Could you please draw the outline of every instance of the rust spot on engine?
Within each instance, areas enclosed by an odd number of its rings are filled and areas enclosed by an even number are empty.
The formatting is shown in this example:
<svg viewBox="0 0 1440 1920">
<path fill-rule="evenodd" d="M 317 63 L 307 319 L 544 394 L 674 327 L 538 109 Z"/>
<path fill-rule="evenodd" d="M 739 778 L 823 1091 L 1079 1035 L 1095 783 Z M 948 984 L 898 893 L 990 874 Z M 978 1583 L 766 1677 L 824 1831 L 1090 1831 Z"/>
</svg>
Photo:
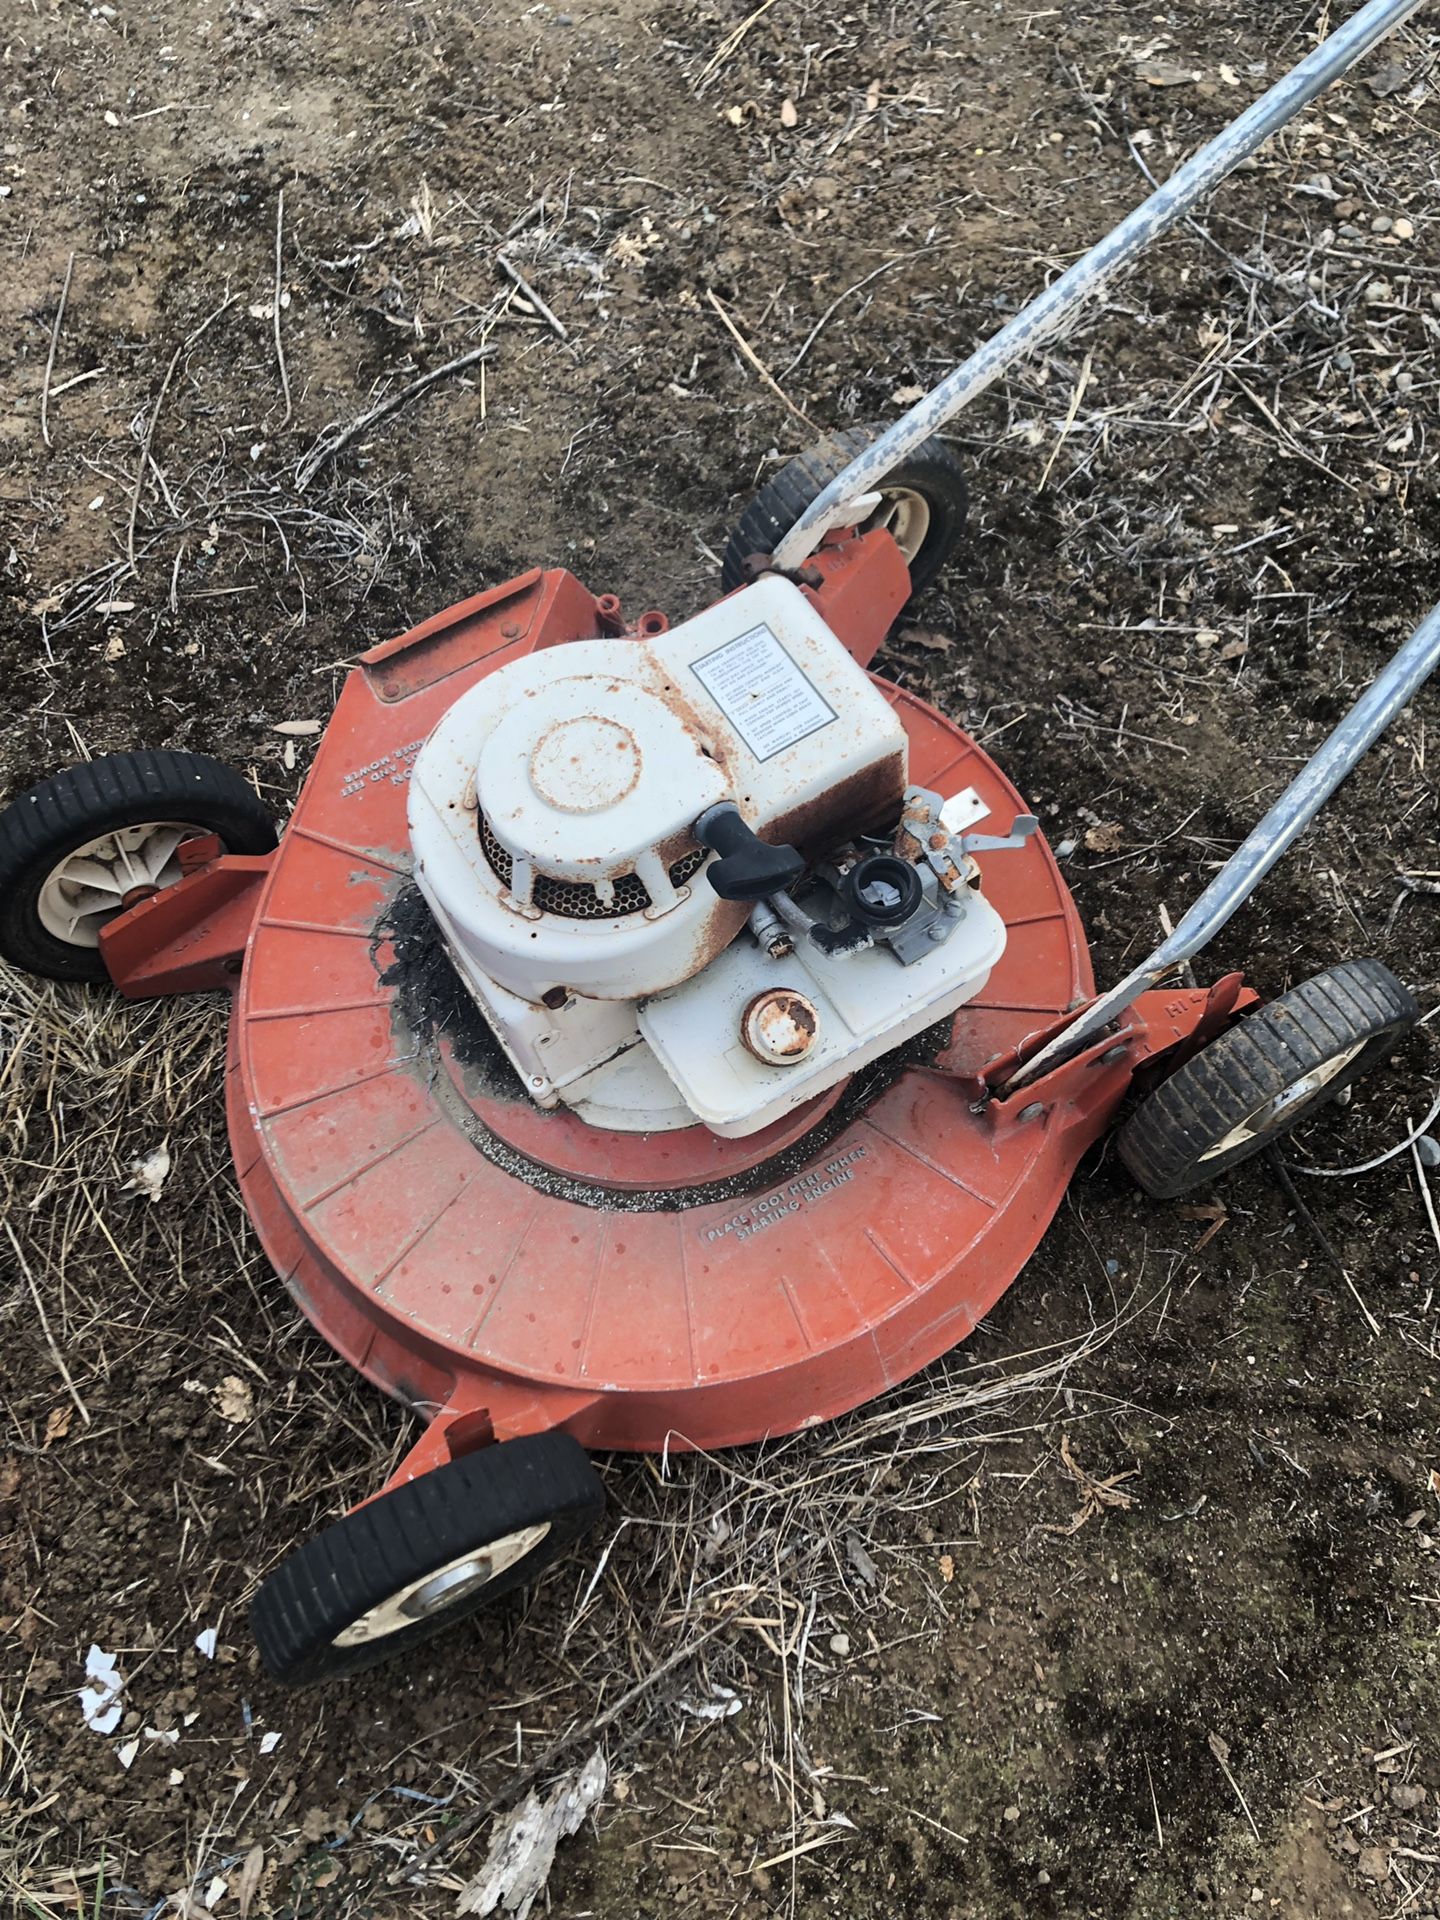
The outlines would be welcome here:
<svg viewBox="0 0 1440 1920">
<path fill-rule="evenodd" d="M 822 793 L 794 807 L 765 827 L 761 837 L 775 844 L 794 844 L 809 858 L 829 851 L 838 843 L 857 834 L 886 828 L 894 819 L 902 799 L 907 775 L 906 754 L 902 748 L 883 760 L 861 769 Z"/>
</svg>

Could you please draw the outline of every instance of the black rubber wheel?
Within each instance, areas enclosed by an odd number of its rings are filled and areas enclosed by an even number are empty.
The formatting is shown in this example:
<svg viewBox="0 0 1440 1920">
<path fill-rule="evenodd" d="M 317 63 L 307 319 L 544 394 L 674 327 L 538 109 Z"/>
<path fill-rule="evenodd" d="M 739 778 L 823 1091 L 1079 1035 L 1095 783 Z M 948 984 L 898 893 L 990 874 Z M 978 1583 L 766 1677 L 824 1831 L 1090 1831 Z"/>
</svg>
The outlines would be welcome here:
<svg viewBox="0 0 1440 1920">
<path fill-rule="evenodd" d="M 384 1494 L 335 1523 L 293 1552 L 260 1587 L 251 1606 L 251 1626 L 266 1668 L 277 1678 L 295 1686 L 353 1673 L 405 1652 L 536 1577 L 593 1527 L 604 1509 L 603 1485 L 583 1448 L 572 1437 L 557 1431 L 496 1444 L 458 1458 Z"/>
<path fill-rule="evenodd" d="M 1117 1134 L 1118 1155 L 1142 1188 L 1158 1198 L 1169 1198 L 1207 1183 L 1280 1139 L 1296 1124 L 1374 1066 L 1419 1015 L 1410 991 L 1379 961 L 1367 958 L 1343 963 L 1304 982 L 1219 1035 L 1173 1073 L 1138 1106 Z"/>
<path fill-rule="evenodd" d="M 933 438 L 926 441 L 880 483 L 881 505 L 864 526 L 888 525 L 906 557 L 915 598 L 933 583 L 962 539 L 967 520 L 968 495 L 961 463 L 946 443 Z M 754 554 L 769 554 L 827 485 L 886 429 L 880 424 L 837 432 L 791 460 L 767 484 L 745 510 L 729 542 L 722 565 L 722 589 L 728 593 L 746 582 L 745 562 Z"/>
<path fill-rule="evenodd" d="M 97 942 L 99 927 L 125 905 L 125 894 L 141 898 L 180 877 L 171 836 L 176 827 L 216 835 L 229 853 L 264 854 L 277 845 L 273 819 L 250 785 L 238 772 L 205 755 L 166 750 L 105 754 L 53 776 L 20 795 L 0 815 L 0 955 L 23 971 L 64 980 L 105 980 L 108 976 Z M 107 886 L 72 877 L 107 875 L 113 906 L 107 903 Z M 68 862 L 77 862 L 71 875 L 61 876 Z M 125 879 L 147 884 L 127 890 Z"/>
</svg>

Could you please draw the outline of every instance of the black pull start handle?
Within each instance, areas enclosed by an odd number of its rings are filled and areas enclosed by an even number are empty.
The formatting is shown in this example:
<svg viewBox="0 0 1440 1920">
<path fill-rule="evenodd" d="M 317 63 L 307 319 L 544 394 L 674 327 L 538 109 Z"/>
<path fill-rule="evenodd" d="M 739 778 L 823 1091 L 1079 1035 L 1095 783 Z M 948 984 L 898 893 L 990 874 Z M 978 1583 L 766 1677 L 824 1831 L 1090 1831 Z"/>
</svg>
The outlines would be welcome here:
<svg viewBox="0 0 1440 1920">
<path fill-rule="evenodd" d="M 721 857 L 705 869 L 709 883 L 720 899 L 754 903 L 793 885 L 805 871 L 804 859 L 792 846 L 774 846 L 759 839 L 731 802 L 720 802 L 705 811 L 692 828 L 698 842 Z"/>
</svg>

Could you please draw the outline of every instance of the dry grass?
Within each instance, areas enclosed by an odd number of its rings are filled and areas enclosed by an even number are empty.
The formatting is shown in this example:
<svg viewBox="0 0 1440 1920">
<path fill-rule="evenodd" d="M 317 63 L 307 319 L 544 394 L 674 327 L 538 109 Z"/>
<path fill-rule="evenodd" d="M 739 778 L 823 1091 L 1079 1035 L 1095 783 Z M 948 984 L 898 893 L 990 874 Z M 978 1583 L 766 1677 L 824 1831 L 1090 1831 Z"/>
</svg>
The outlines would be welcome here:
<svg viewBox="0 0 1440 1920">
<path fill-rule="evenodd" d="M 845 1422 L 741 1457 L 607 1462 L 614 1520 L 586 1560 L 556 1571 L 524 1613 L 373 1686 L 287 1701 L 249 1670 L 242 1605 L 276 1554 L 377 1485 L 407 1443 L 406 1426 L 304 1329 L 245 1225 L 222 1134 L 223 1002 L 138 1007 L 0 976 L 0 1164 L 3 1376 L 10 1435 L 0 1469 L 47 1490 L 11 1564 L 16 1623 L 0 1714 L 0 1896 L 29 1914 L 182 1912 L 264 1847 L 256 1912 L 366 1916 L 449 1911 L 496 1815 L 604 1742 L 618 1783 L 601 1813 L 603 1862 L 638 1849 L 707 1874 L 694 1909 L 812 1910 L 841 1896 L 814 1871 L 876 1850 L 858 1899 L 918 1905 L 923 1856 L 892 1895 L 893 1807 L 952 1862 L 984 1850 L 937 1793 L 887 1765 L 935 1715 L 981 1714 L 996 1777 L 1037 1732 L 1027 1671 L 1049 1648 L 1015 1628 L 1021 1674 L 936 1705 L 949 1662 L 992 1629 L 995 1586 L 1020 1597 L 1088 1579 L 1138 1623 L 1124 1656 L 1143 1662 L 1165 1617 L 1110 1581 L 1123 1552 L 1097 1519 L 1065 1546 L 1040 1530 L 1075 1507 L 1056 1447 L 1063 1426 L 1088 1473 L 1173 1419 L 1128 1399 L 1182 1312 L 1195 1347 L 1175 1394 L 1208 1389 L 1276 1269 L 1289 1286 L 1313 1249 L 1250 1193 L 1209 1256 L 1235 1274 L 1223 1334 L 1198 1345 L 1195 1294 L 1218 1283 L 1179 1221 L 1122 1273 L 1129 1217 L 1070 1218 L 1047 1306 L 1072 1337 L 994 1358 L 983 1340 Z M 1216 96 L 1140 85 L 1140 51 L 1160 33 L 1147 9 L 1049 40 L 1044 9 L 1001 22 L 1028 87 L 995 105 L 960 59 L 975 10 L 868 9 L 855 27 L 808 3 L 701 14 L 624 47 L 636 88 L 671 84 L 718 176 L 740 152 L 726 210 L 711 175 L 599 144 L 514 160 L 477 186 L 443 140 L 348 198 L 305 181 L 263 200 L 254 249 L 169 262 L 166 308 L 112 367 L 88 235 L 66 301 L 22 258 L 58 390 L 87 340 L 105 374 L 48 406 L 57 463 L 31 470 L 17 669 L 35 711 L 5 743 L 25 776 L 86 749 L 171 739 L 230 752 L 282 806 L 299 773 L 270 723 L 321 711 L 355 648 L 533 551 L 679 613 L 707 598 L 737 493 L 795 448 L 794 406 L 832 426 L 890 413 L 900 383 L 927 382 L 1099 231 L 1096 197 L 1076 206 L 1076 177 L 1107 168 L 1098 198 L 1139 195 L 1259 82 L 1248 66 Z M 955 424 L 977 479 L 970 565 L 890 647 L 886 669 L 965 716 L 1043 807 L 1110 972 L 1197 888 L 1435 592 L 1436 35 L 1424 16 L 1392 48 L 1402 84 L 1350 90 L 1313 110 L 1086 325 Z M 1381 951 L 1435 1003 L 1433 708 L 1408 716 L 1214 960 L 1250 962 L 1269 989 L 1349 951 Z M 1382 1338 L 1328 1322 L 1323 1364 L 1291 1327 L 1268 1364 L 1301 1409 L 1246 1413 L 1294 1501 L 1317 1503 L 1317 1565 L 1333 1561 L 1349 1482 L 1325 1481 L 1327 1421 L 1360 1451 L 1374 1407 L 1400 1426 L 1436 1355 L 1428 1222 L 1404 1161 L 1368 1186 L 1310 1196 L 1329 1233 L 1364 1238 Z M 1324 1819 L 1394 1853 L 1382 1904 L 1412 1920 L 1434 1905 L 1433 1799 L 1401 1816 L 1388 1784 L 1422 1777 L 1430 1731 L 1379 1686 L 1351 1702 L 1327 1671 L 1308 1722 Z M 147 1719 L 202 1712 L 175 1796 L 75 1750 L 73 1686 L 88 1632 L 118 1634 Z M 1396 1621 L 1354 1645 L 1329 1621 L 1335 1666 L 1412 1660 L 1434 1577 L 1393 1592 L 1369 1562 L 1424 1537 L 1429 1517 L 1342 1575 Z M 1183 1584 L 1209 1446 L 1248 1458 L 1223 1403 L 1201 1403 L 1182 1496 L 1141 1509 Z M 1261 1489 L 1224 1484 L 1236 1531 L 1206 1574 L 1234 1610 L 1283 1536 Z M 1117 1911 L 1142 1842 L 1123 1839 L 1123 1786 L 1068 1732 L 1046 1763 L 1105 1774 L 1105 1822 L 1077 1832 Z M 115 545 L 61 566 L 49 530 L 67 498 L 107 494 Z M 341 445 L 337 434 L 435 367 L 487 343 L 501 348 Z M 1399 1139 L 1414 1101 L 1397 1075 L 1336 1163 Z M 961 183 L 924 172 L 926 144 L 962 125 L 978 163 Z M 1267 1836 L 1303 1804 L 1298 1759 L 1266 1798 L 1240 1773 Z M 1267 1870 L 1241 1817 L 1191 1863 Z M 155 1205 L 124 1191 L 133 1162 L 168 1140 L 173 1170 Z M 898 164 L 920 169 L 883 231 L 867 211 Z M 1294 1381 L 1329 1369 L 1347 1397 L 1310 1418 Z M 1235 54 L 1229 24 L 1190 33 L 1213 70 Z M 212 1623 L 233 1663 L 202 1669 L 190 1643 Z M 1252 1630 L 1206 1617 L 1217 1663 Z M 957 1600 L 978 1562 L 999 1569 L 982 1605 Z M 232 1378 L 254 1403 L 241 1423 L 217 1410 Z M 245 296 L 195 340 L 235 274 Z M 477 493 L 487 515 L 479 534 L 454 532 Z M 1245 51 L 1280 55 L 1268 16 Z M 1292 54 L 1312 10 L 1286 9 Z M 136 573 L 120 546 L 133 501 Z"/>
</svg>

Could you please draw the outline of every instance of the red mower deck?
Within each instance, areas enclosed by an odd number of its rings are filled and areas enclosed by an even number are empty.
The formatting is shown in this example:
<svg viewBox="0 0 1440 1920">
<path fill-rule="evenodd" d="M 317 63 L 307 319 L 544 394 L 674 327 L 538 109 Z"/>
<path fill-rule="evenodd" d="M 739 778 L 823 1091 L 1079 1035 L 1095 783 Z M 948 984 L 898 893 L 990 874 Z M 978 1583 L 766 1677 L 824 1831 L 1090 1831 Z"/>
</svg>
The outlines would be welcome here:
<svg viewBox="0 0 1440 1920">
<path fill-rule="evenodd" d="M 403 1480 L 473 1445 L 561 1426 L 596 1449 L 716 1448 L 820 1423 L 892 1387 L 964 1339 L 1018 1273 L 1044 1233 L 1081 1155 L 1107 1125 L 1145 1057 L 1215 1029 L 1237 1004 L 1238 979 L 1207 993 L 1148 993 L 1124 1028 L 1014 1100 L 990 1097 L 989 1078 L 1094 994 L 1086 941 L 1075 906 L 1044 840 L 982 859 L 984 892 L 1008 925 L 1010 945 L 979 998 L 956 1015 L 947 1042 L 897 1072 L 871 1069 L 757 1137 L 724 1141 L 702 1127 L 656 1136 L 600 1132 L 565 1111 L 547 1114 L 465 1057 L 464 1035 L 413 1020 L 395 928 L 404 909 L 424 911 L 409 880 L 405 782 L 414 756 L 443 711 L 475 680 L 530 650 L 623 630 L 614 600 L 592 598 L 568 572 L 535 572 L 464 603 L 366 656 L 347 684 L 278 852 L 267 858 L 219 858 L 106 929 L 104 955 L 120 988 L 136 996 L 228 981 L 234 988 L 227 1098 L 231 1142 L 247 1206 L 272 1262 L 320 1333 L 354 1366 L 433 1423 L 396 1477 Z M 894 544 L 875 534 L 820 553 L 808 593 L 855 658 L 867 663 L 907 594 Z M 912 780 L 947 790 L 971 784 L 1001 823 L 1024 811 L 1019 795 L 977 744 L 923 701 L 878 681 L 905 724 Z M 458 986 L 438 1025 L 470 1013 Z"/>
</svg>

